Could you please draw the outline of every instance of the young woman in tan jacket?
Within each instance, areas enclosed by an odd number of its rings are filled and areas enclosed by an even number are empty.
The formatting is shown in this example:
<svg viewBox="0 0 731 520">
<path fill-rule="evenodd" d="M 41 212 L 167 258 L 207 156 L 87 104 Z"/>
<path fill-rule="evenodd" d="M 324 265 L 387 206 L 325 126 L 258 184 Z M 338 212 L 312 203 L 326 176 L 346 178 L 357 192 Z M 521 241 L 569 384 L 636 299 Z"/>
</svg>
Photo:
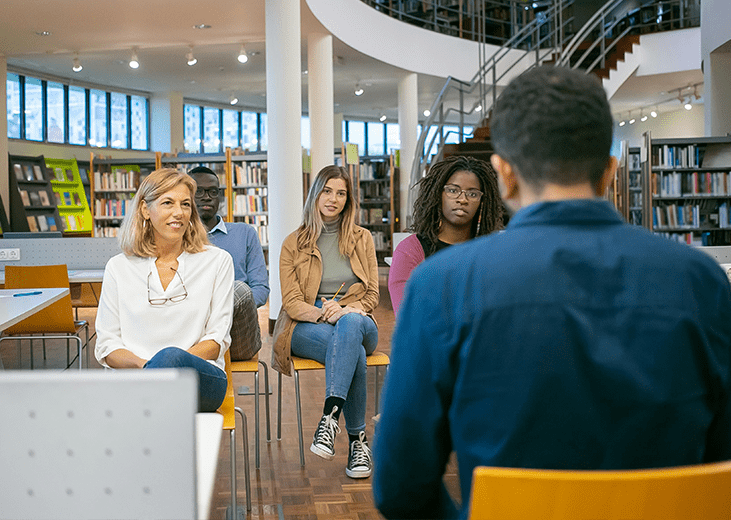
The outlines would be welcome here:
<svg viewBox="0 0 731 520">
<path fill-rule="evenodd" d="M 378 328 L 371 315 L 379 300 L 378 273 L 374 243 L 369 231 L 354 224 L 358 207 L 347 171 L 338 166 L 328 166 L 319 172 L 310 189 L 303 212 L 303 221 L 299 228 L 284 240 L 280 258 L 280 279 L 283 305 L 274 332 L 273 367 L 283 373 L 291 375 L 290 354 L 324 363 L 326 370 L 326 389 L 323 415 L 314 434 L 310 451 L 326 459 L 333 459 L 335 435 L 341 431 L 338 424 L 341 410 L 345 418 L 350 448 L 346 474 L 352 478 L 367 478 L 372 472 L 371 456 L 365 434 L 366 383 L 366 356 L 375 350 L 378 340 Z"/>
</svg>

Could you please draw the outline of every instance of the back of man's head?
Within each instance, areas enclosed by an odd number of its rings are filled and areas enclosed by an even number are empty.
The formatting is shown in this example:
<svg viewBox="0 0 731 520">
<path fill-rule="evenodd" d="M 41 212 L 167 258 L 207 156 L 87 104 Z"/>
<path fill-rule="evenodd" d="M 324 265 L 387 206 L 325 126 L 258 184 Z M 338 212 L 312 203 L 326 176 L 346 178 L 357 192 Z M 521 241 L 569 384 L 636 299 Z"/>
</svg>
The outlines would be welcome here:
<svg viewBox="0 0 731 520">
<path fill-rule="evenodd" d="M 496 153 L 508 162 L 523 180 L 535 188 L 540 188 L 548 184 L 567 186 L 589 183 L 597 187 L 609 161 L 613 126 L 611 111 L 603 88 L 595 76 L 561 67 L 543 66 L 529 70 L 511 81 L 497 100 L 490 121 L 492 143 Z"/>
</svg>

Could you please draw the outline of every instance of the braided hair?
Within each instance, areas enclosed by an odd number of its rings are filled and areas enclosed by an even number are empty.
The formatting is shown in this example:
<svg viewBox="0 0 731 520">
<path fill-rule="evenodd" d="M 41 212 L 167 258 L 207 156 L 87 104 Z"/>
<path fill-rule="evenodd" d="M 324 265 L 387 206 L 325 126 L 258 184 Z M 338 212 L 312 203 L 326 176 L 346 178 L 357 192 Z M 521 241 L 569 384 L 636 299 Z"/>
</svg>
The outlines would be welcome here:
<svg viewBox="0 0 731 520">
<path fill-rule="evenodd" d="M 432 165 L 426 175 L 416 185 L 420 190 L 414 203 L 413 214 L 413 223 L 409 230 L 425 238 L 432 244 L 437 244 L 443 214 L 442 205 L 442 194 L 444 186 L 453 174 L 460 171 L 472 172 L 478 178 L 483 195 L 478 211 L 473 219 L 471 231 L 471 238 L 488 234 L 503 227 L 503 204 L 499 194 L 496 171 L 487 162 L 467 156 L 451 156 Z"/>
</svg>

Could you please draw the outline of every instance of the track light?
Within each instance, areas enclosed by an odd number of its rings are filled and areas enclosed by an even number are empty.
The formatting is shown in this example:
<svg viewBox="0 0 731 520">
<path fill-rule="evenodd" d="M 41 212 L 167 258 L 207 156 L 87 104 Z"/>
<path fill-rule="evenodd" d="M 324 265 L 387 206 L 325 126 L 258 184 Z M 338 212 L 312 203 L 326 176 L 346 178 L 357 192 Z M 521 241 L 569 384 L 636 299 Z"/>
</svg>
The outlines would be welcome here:
<svg viewBox="0 0 731 520">
<path fill-rule="evenodd" d="M 247 62 L 248 60 L 248 56 L 245 49 L 245 47 L 242 43 L 237 59 L 242 64 Z"/>
<path fill-rule="evenodd" d="M 482 106 L 480 103 L 475 109 L 476 112 L 481 112 L 483 107 Z"/>
<path fill-rule="evenodd" d="M 364 91 L 357 83 L 355 87 L 354 94 L 357 96 L 361 96 L 364 92 Z"/>
<path fill-rule="evenodd" d="M 657 109 L 653 109 L 650 113 L 651 117 L 656 118 L 658 114 L 656 110 Z"/>
<path fill-rule="evenodd" d="M 76 55 L 73 59 L 73 63 L 72 70 L 77 73 L 81 71 L 83 68 L 78 57 L 78 55 Z"/>
<path fill-rule="evenodd" d="M 630 115 L 629 124 L 632 125 L 636 122 L 636 119 L 631 116 L 631 112 Z"/>
<path fill-rule="evenodd" d="M 432 114 L 431 113 L 429 109 L 427 109 L 423 111 L 423 115 L 426 117 L 428 117 Z"/>
<path fill-rule="evenodd" d="M 132 50 L 132 54 L 129 63 L 129 67 L 133 69 L 138 69 L 140 65 L 137 54 L 137 48 L 133 48 Z"/>
<path fill-rule="evenodd" d="M 648 117 L 646 114 L 645 116 L 641 110 L 641 116 L 640 121 L 643 122 L 647 121 Z"/>
<path fill-rule="evenodd" d="M 186 55 L 186 58 L 188 66 L 192 66 L 196 64 L 198 60 L 194 57 L 193 52 L 193 45 L 189 46 L 189 51 Z"/>
<path fill-rule="evenodd" d="M 625 126 L 626 122 L 625 120 L 621 120 L 619 123 L 620 128 L 621 127 Z"/>
<path fill-rule="evenodd" d="M 229 99 L 230 106 L 231 105 L 236 105 L 238 102 L 239 101 L 237 97 L 233 94 L 232 94 Z"/>
<path fill-rule="evenodd" d="M 691 99 L 690 95 L 687 99 L 687 100 L 684 105 L 684 108 L 689 111 L 692 110 L 693 107 L 691 103 Z"/>
<path fill-rule="evenodd" d="M 387 118 L 388 117 L 384 114 L 380 116 L 379 120 L 382 122 L 384 122 Z"/>
</svg>

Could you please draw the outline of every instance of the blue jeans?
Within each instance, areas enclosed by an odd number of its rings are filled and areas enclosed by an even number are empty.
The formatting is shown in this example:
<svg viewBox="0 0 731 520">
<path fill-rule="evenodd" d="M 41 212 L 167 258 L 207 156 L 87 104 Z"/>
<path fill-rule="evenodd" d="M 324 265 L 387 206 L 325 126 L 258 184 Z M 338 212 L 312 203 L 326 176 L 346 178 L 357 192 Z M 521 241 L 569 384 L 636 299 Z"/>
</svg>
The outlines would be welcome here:
<svg viewBox="0 0 731 520">
<path fill-rule="evenodd" d="M 198 390 L 199 394 L 198 405 L 199 412 L 215 412 L 223 402 L 227 387 L 227 380 L 226 373 L 216 366 L 207 361 L 180 348 L 171 346 L 161 350 L 145 364 L 144 369 L 169 368 L 191 368 L 197 371 L 199 382 Z"/>
<path fill-rule="evenodd" d="M 348 433 L 356 435 L 365 429 L 365 420 L 367 388 L 366 356 L 375 351 L 378 341 L 378 330 L 372 319 L 357 313 L 343 315 L 334 325 L 327 323 L 298 322 L 294 329 L 291 346 L 292 353 L 297 356 L 315 360 L 326 365 L 326 398 L 332 396 L 345 399 L 343 410 Z M 322 307 L 322 302 L 318 301 L 315 306 Z"/>
</svg>

